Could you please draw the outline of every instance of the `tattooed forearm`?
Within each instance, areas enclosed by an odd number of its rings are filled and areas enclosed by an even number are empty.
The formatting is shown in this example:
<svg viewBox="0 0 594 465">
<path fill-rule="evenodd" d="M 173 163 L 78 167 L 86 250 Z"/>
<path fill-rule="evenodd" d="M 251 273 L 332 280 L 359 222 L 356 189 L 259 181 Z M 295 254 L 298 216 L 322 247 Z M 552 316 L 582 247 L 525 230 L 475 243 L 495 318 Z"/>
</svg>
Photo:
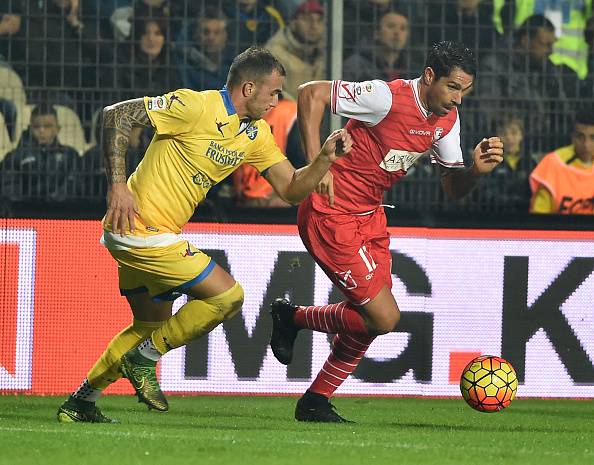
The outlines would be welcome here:
<svg viewBox="0 0 594 465">
<path fill-rule="evenodd" d="M 109 184 L 120 183 L 126 183 L 126 153 L 128 146 L 132 128 L 136 126 L 147 126 L 151 124 L 145 109 L 143 99 L 141 98 L 122 102 L 106 107 L 103 111 L 103 151 L 107 177 Z"/>
</svg>

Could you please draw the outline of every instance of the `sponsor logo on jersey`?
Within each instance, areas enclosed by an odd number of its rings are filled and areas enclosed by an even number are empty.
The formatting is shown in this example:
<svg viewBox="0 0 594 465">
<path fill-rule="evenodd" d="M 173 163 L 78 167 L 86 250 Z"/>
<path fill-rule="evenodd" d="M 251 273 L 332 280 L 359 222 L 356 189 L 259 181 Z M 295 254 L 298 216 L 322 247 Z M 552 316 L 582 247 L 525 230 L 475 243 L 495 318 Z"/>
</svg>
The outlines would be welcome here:
<svg viewBox="0 0 594 465">
<path fill-rule="evenodd" d="M 217 128 L 217 129 L 223 137 L 224 135 L 222 129 L 225 126 L 229 124 L 229 122 L 225 122 L 225 123 L 217 121 L 215 121 Z"/>
<path fill-rule="evenodd" d="M 245 157 L 245 152 L 241 151 L 235 150 L 230 149 L 214 141 L 210 141 L 209 146 L 206 151 L 205 156 L 209 158 L 215 162 L 220 165 L 233 166 L 238 166 L 242 162 Z"/>
<path fill-rule="evenodd" d="M 248 137 L 250 140 L 254 140 L 257 136 L 258 132 L 258 130 L 257 126 L 253 125 L 249 125 L 246 129 L 246 133 Z"/>
<path fill-rule="evenodd" d="M 352 270 L 348 270 L 343 272 L 335 271 L 338 281 L 345 289 L 349 290 L 357 288 L 357 284 L 355 280 L 352 276 Z"/>
<path fill-rule="evenodd" d="M 422 156 L 429 152 L 410 152 L 401 150 L 391 149 L 380 163 L 379 166 L 383 169 L 390 172 L 406 171 Z"/>
<path fill-rule="evenodd" d="M 175 102 L 179 102 L 182 106 L 186 106 L 185 105 L 179 96 L 174 93 L 172 93 L 167 104 L 167 109 L 169 110 Z"/>
<path fill-rule="evenodd" d="M 169 107 L 168 106 L 167 101 L 165 97 L 163 96 L 159 96 L 157 97 L 149 98 L 147 107 L 149 111 L 162 110 Z"/>
<path fill-rule="evenodd" d="M 192 178 L 192 182 L 197 185 L 205 189 L 209 189 L 214 183 L 207 175 L 201 172 L 197 172 Z"/>
<path fill-rule="evenodd" d="M 426 136 L 430 136 L 432 135 L 431 131 L 427 130 L 417 129 L 410 129 L 409 132 L 409 134 L 414 135 Z"/>
<path fill-rule="evenodd" d="M 182 253 L 181 252 L 182 257 L 192 256 L 196 255 L 197 252 L 195 252 L 191 251 L 190 246 L 190 245 L 188 242 L 186 250 Z"/>
</svg>

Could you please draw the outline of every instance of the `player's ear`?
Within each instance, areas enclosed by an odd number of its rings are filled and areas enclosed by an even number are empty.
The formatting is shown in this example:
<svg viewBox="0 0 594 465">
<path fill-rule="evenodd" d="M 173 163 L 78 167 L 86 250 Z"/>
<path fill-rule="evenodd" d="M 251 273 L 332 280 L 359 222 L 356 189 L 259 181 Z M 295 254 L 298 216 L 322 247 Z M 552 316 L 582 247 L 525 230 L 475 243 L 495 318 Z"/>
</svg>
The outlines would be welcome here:
<svg viewBox="0 0 594 465">
<path fill-rule="evenodd" d="M 426 67 L 423 71 L 423 83 L 426 85 L 432 85 L 430 84 L 434 81 L 435 75 L 435 74 L 434 70 L 430 67 Z"/>
<path fill-rule="evenodd" d="M 242 92 L 244 97 L 250 97 L 254 94 L 255 90 L 255 83 L 252 81 L 247 81 L 243 83 L 242 88 Z"/>
</svg>

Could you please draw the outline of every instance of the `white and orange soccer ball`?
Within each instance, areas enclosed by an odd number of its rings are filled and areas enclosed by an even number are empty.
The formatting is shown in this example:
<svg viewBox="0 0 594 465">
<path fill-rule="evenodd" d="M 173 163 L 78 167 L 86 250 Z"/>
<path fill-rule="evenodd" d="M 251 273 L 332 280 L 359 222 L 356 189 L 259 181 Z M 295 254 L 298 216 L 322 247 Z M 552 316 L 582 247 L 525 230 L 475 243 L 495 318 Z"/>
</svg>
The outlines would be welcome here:
<svg viewBox="0 0 594 465">
<path fill-rule="evenodd" d="M 478 411 L 487 413 L 499 411 L 509 406 L 514 399 L 516 394 L 518 383 L 515 370 L 509 362 L 502 358 L 494 356 L 484 355 L 472 360 L 464 369 L 460 381 L 460 388 L 463 397 L 470 407 Z"/>
</svg>

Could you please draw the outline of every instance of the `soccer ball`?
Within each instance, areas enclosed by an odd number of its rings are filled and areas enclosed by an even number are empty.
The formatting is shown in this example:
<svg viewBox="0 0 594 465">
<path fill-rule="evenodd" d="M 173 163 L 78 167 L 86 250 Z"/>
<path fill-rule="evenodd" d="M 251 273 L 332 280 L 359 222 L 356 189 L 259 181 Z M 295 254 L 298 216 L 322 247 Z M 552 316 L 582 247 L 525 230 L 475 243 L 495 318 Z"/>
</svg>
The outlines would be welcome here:
<svg viewBox="0 0 594 465">
<path fill-rule="evenodd" d="M 515 371 L 511 364 L 503 358 L 485 355 L 474 359 L 464 368 L 460 382 L 460 387 L 463 398 L 473 409 L 487 413 L 499 411 L 509 406 L 516 394 L 518 383 Z"/>
</svg>

